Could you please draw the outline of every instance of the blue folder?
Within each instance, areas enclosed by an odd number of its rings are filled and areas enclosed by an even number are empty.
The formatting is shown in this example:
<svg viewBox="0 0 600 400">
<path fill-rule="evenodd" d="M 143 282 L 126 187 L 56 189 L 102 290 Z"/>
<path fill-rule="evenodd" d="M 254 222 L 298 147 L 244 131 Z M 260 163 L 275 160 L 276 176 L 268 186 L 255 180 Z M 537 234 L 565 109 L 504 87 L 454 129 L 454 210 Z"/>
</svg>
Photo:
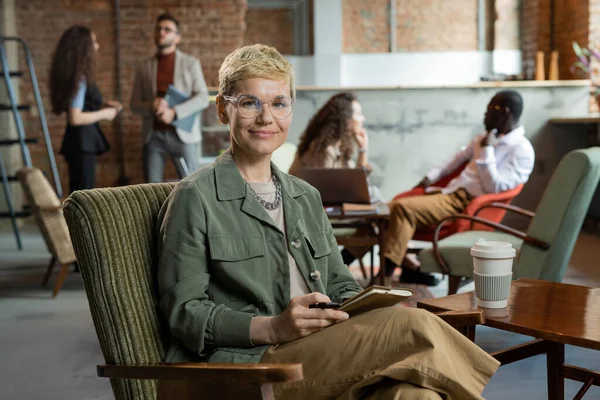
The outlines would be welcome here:
<svg viewBox="0 0 600 400">
<path fill-rule="evenodd" d="M 188 100 L 189 96 L 172 85 L 169 85 L 167 92 L 165 96 L 165 101 L 166 99 L 170 108 L 171 108 Z M 186 117 L 181 119 L 177 119 L 172 122 L 172 125 L 177 128 L 189 132 L 191 132 L 193 126 L 196 118 L 197 118 L 200 112 L 196 112 Z"/>
</svg>

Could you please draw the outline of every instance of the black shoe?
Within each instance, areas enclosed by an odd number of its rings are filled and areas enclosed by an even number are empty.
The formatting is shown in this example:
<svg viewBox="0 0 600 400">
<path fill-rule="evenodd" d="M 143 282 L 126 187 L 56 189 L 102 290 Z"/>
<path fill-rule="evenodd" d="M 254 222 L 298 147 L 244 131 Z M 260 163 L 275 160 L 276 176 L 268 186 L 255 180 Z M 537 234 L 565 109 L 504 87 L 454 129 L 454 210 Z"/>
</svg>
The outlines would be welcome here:
<svg viewBox="0 0 600 400">
<path fill-rule="evenodd" d="M 356 260 L 356 258 L 348 249 L 344 248 L 341 252 L 342 258 L 345 265 L 349 266 L 350 264 Z"/>
<path fill-rule="evenodd" d="M 440 280 L 435 277 L 435 276 L 417 271 L 408 267 L 402 267 L 402 273 L 400 277 L 400 282 L 407 283 L 420 284 L 428 286 L 435 286 L 439 284 Z"/>
</svg>

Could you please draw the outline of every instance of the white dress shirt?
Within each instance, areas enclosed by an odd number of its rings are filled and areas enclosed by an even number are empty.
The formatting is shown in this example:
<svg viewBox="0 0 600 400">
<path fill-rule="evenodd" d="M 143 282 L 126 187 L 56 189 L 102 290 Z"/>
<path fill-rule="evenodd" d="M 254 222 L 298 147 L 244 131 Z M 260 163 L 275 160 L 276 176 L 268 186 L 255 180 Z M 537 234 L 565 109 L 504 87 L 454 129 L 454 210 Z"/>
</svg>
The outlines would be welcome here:
<svg viewBox="0 0 600 400">
<path fill-rule="evenodd" d="M 500 137 L 494 145 L 481 147 L 481 140 L 485 137 L 485 133 L 478 136 L 464 149 L 459 152 L 448 162 L 429 171 L 426 176 L 430 181 L 434 182 L 449 174 L 461 165 L 468 162 L 464 170 L 444 188 L 440 191 L 446 194 L 453 192 L 463 187 L 471 195 L 478 196 L 488 193 L 497 193 L 512 189 L 527 181 L 534 167 L 535 153 L 530 141 L 524 135 L 525 129 L 521 126 Z"/>
</svg>

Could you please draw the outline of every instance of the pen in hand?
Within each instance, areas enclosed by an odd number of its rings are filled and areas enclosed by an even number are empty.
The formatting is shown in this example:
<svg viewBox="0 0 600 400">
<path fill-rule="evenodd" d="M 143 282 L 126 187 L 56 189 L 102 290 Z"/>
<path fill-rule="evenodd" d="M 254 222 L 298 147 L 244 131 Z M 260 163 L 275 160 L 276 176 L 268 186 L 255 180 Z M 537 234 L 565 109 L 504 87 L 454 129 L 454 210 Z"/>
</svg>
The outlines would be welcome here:
<svg viewBox="0 0 600 400">
<path fill-rule="evenodd" d="M 319 303 L 310 304 L 307 308 L 311 308 L 330 309 L 336 309 L 341 307 L 341 303 L 331 302 L 321 302 Z"/>
</svg>

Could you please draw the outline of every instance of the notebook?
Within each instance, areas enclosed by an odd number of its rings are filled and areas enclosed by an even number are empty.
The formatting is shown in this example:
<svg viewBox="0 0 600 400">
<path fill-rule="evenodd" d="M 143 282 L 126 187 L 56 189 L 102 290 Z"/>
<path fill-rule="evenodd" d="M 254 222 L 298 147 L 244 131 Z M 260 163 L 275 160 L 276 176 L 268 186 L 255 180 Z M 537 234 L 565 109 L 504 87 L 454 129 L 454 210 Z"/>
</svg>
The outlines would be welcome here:
<svg viewBox="0 0 600 400">
<path fill-rule="evenodd" d="M 343 203 L 341 208 L 344 215 L 353 216 L 365 215 L 369 215 L 377 213 L 378 209 L 376 205 L 370 204 Z"/>
<path fill-rule="evenodd" d="M 351 317 L 367 311 L 380 308 L 393 306 L 412 296 L 413 292 L 409 289 L 393 288 L 377 285 L 373 285 L 354 296 L 344 301 L 339 309 L 339 310 L 347 312 Z"/>
<path fill-rule="evenodd" d="M 171 108 L 188 100 L 189 96 L 175 87 L 171 84 L 168 88 L 167 92 L 165 96 L 165 101 L 166 99 L 170 108 Z M 177 128 L 189 132 L 191 132 L 193 126 L 195 121 L 199 114 L 199 112 L 196 112 L 186 117 L 181 119 L 177 119 L 172 122 L 172 125 Z"/>
</svg>

